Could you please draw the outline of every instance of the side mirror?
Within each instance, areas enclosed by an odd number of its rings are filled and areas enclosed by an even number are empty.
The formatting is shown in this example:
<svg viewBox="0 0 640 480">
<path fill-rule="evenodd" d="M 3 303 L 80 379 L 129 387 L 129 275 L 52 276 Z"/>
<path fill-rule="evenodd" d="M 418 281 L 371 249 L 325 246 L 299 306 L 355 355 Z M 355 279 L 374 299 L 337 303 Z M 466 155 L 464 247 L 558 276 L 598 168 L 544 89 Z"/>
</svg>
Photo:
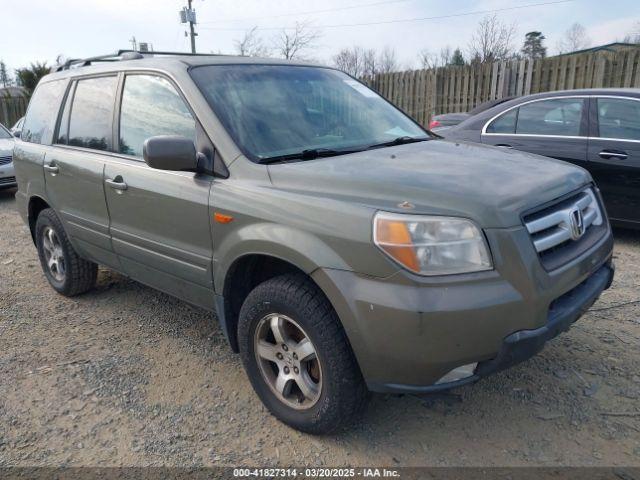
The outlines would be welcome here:
<svg viewBox="0 0 640 480">
<path fill-rule="evenodd" d="M 178 171 L 196 171 L 198 167 L 198 155 L 193 140 L 180 136 L 154 136 L 144 141 L 143 148 L 143 157 L 145 161 L 151 168 L 163 170 Z"/>
<path fill-rule="evenodd" d="M 21 138 L 21 130 L 16 130 L 13 132 L 13 136 L 16 138 Z"/>
</svg>

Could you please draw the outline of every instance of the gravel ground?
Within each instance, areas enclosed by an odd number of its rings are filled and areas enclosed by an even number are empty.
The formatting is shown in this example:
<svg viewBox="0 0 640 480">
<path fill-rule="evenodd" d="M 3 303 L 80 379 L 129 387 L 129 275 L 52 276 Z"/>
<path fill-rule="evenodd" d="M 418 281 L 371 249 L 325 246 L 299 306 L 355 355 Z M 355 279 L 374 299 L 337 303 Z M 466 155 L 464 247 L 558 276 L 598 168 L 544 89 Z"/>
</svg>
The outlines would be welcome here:
<svg viewBox="0 0 640 480">
<path fill-rule="evenodd" d="M 14 190 L 0 192 L 0 466 L 149 466 L 273 465 L 354 466 L 592 466 L 640 466 L 640 296 L 639 291 L 640 233 L 617 231 L 615 253 L 618 270 L 614 285 L 570 331 L 553 340 L 540 355 L 517 367 L 451 393 L 426 398 L 375 395 L 365 414 L 351 428 L 331 437 L 313 437 L 293 431 L 270 416 L 253 393 L 238 357 L 231 352 L 213 315 L 101 268 L 96 290 L 71 300 L 55 293 L 44 280 L 30 236 L 15 210 Z"/>
</svg>

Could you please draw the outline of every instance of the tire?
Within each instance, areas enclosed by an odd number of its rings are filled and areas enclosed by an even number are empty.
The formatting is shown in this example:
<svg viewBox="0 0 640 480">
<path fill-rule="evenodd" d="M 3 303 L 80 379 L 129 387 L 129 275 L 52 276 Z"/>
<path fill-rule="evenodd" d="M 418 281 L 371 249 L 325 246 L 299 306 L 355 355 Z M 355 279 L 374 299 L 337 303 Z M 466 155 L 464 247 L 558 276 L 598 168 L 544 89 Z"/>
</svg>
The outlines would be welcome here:
<svg viewBox="0 0 640 480">
<path fill-rule="evenodd" d="M 257 286 L 247 297 L 240 311 L 238 330 L 240 355 L 251 384 L 262 402 L 275 417 L 295 429 L 312 434 L 324 434 L 332 432 L 351 421 L 363 411 L 369 396 L 366 386 L 344 331 L 335 312 L 326 297 L 308 277 L 300 274 L 288 274 L 273 278 Z M 273 333 L 273 321 L 277 324 L 282 337 L 289 347 L 286 352 Z M 289 382 L 283 390 L 278 380 L 283 373 L 294 376 L 293 382 Z M 306 349 L 312 348 L 316 352 L 302 359 L 308 352 L 304 353 L 301 346 L 304 342 Z M 267 361 L 258 352 L 256 345 L 260 345 L 260 352 L 267 351 Z M 311 342 L 311 348 L 305 341 L 301 334 Z M 271 360 L 273 354 L 279 357 Z M 303 390 L 309 394 L 307 399 Z M 299 350 L 300 358 L 295 355 Z"/>
<path fill-rule="evenodd" d="M 98 267 L 95 263 L 80 258 L 70 243 L 60 220 L 52 208 L 48 208 L 41 211 L 36 221 L 35 231 L 36 245 L 42 269 L 51 286 L 60 294 L 71 297 L 86 292 L 95 286 Z M 56 261 L 50 261 L 53 254 Z"/>
</svg>

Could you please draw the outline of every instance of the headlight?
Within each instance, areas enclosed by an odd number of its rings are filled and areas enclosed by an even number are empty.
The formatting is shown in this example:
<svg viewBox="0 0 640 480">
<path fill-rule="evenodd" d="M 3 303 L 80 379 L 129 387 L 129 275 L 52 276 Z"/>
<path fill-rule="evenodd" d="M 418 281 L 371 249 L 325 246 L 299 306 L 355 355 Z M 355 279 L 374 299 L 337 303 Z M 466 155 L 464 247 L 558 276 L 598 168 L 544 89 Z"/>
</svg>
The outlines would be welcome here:
<svg viewBox="0 0 640 480">
<path fill-rule="evenodd" d="M 492 269 L 492 262 L 485 239 L 481 231 L 472 221 L 462 218 L 397 214 L 378 212 L 374 219 L 374 243 L 387 255 L 407 269 L 421 275 L 440 275 L 473 272 Z"/>
</svg>

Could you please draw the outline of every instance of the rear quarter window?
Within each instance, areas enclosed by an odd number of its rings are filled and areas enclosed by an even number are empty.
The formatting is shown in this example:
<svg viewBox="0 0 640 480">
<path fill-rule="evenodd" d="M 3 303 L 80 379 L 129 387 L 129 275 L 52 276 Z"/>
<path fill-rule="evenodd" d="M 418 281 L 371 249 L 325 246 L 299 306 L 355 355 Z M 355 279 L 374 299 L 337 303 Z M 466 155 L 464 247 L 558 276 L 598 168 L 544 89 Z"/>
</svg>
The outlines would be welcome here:
<svg viewBox="0 0 640 480">
<path fill-rule="evenodd" d="M 58 80 L 40 84 L 36 89 L 31 99 L 21 135 L 21 139 L 26 142 L 50 145 L 52 142 L 52 138 L 61 102 L 67 82 L 66 80 Z"/>
</svg>

